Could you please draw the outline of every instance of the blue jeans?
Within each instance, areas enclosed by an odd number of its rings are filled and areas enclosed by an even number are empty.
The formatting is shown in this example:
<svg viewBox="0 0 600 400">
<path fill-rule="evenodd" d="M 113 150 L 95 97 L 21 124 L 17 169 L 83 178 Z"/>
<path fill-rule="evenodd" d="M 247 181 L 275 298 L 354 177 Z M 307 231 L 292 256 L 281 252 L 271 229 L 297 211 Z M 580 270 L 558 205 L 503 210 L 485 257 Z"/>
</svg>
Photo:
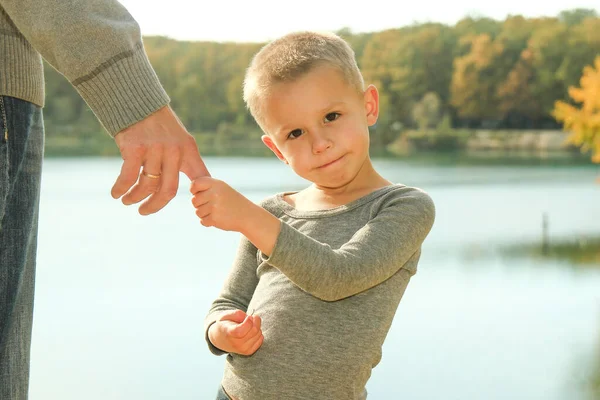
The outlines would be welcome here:
<svg viewBox="0 0 600 400">
<path fill-rule="evenodd" d="M 15 400 L 28 399 L 30 348 L 32 327 L 39 199 L 44 140 L 44 131 L 41 108 L 23 100 L 0 95 L 0 400 Z"/>
<path fill-rule="evenodd" d="M 219 386 L 217 395 L 216 400 L 229 400 L 231 399 L 224 390 L 222 386 L 220 384 Z"/>
</svg>

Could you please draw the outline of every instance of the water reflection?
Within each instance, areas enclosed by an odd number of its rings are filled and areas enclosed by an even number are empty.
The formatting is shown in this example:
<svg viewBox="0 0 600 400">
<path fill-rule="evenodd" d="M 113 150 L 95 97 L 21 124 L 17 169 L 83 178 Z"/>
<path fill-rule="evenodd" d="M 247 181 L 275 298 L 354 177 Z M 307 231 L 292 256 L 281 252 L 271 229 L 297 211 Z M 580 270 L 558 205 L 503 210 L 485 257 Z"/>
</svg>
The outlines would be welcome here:
<svg viewBox="0 0 600 400">
<path fill-rule="evenodd" d="M 576 238 L 557 240 L 552 243 L 533 242 L 508 245 L 500 248 L 499 252 L 501 256 L 510 258 L 525 257 L 539 262 L 540 267 L 545 265 L 542 261 L 559 261 L 561 264 L 576 270 L 600 269 L 600 236 L 581 236 Z M 582 357 L 582 362 L 577 366 L 583 377 L 582 391 L 587 400 L 600 400 L 600 331 L 598 331 L 598 340 L 595 351 Z M 477 250 L 469 252 L 471 257 L 482 256 Z"/>
<path fill-rule="evenodd" d="M 588 384 L 589 398 L 590 400 L 594 399 L 595 400 L 600 399 L 600 331 L 598 337 L 598 342 L 596 352 L 594 356 L 594 360 L 592 366 L 590 377 Z"/>
<path fill-rule="evenodd" d="M 556 240 L 545 245 L 540 242 L 521 243 L 504 246 L 499 248 L 500 254 L 506 257 L 527 257 L 539 261 L 559 261 L 573 268 L 585 268 L 600 269 L 600 236 L 581 236 L 573 239 L 566 239 Z"/>
<path fill-rule="evenodd" d="M 375 369 L 368 387 L 372 400 L 401 399 L 526 400 L 600 400 L 600 298 L 600 262 L 595 258 L 600 248 L 600 185 L 594 185 L 598 166 L 540 167 L 439 165 L 402 159 L 377 159 L 377 166 L 389 180 L 425 188 L 437 202 L 437 222 L 426 242 L 419 270 L 400 307 L 386 343 L 383 360 Z M 124 208 L 107 194 L 121 165 L 120 159 L 53 159 L 45 163 L 40 221 L 40 237 L 30 399 L 149 400 L 172 398 L 175 390 L 179 399 L 210 399 L 222 375 L 223 359 L 210 355 L 203 341 L 203 316 L 226 276 L 231 254 L 237 246 L 238 235 L 200 228 L 191 210 L 185 180 L 181 180 L 181 193 L 159 214 L 141 219 L 134 208 Z M 305 183 L 276 159 L 206 158 L 213 174 L 257 201 L 274 192 L 304 187 Z M 540 227 L 541 215 L 548 215 L 549 252 L 542 253 Z"/>
</svg>

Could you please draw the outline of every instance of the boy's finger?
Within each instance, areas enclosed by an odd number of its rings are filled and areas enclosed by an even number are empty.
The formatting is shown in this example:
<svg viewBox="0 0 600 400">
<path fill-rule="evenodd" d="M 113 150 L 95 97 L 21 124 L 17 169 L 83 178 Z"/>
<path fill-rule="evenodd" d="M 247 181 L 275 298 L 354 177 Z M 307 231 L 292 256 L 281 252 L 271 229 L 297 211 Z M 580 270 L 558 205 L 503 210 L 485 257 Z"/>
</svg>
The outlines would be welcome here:
<svg viewBox="0 0 600 400">
<path fill-rule="evenodd" d="M 256 315 L 252 315 L 251 317 L 253 318 L 253 322 L 254 328 L 255 326 L 257 330 L 260 331 L 261 329 L 262 320 L 261 320 L 260 316 Z"/>
<path fill-rule="evenodd" d="M 233 337 L 238 338 L 242 338 L 245 336 L 252 330 L 253 326 L 253 322 L 252 318 L 248 317 L 245 320 L 236 326 L 230 329 L 229 334 Z"/>
<path fill-rule="evenodd" d="M 207 190 L 211 188 L 213 184 L 214 180 L 213 178 L 206 176 L 204 177 L 199 177 L 193 180 L 190 185 L 190 191 L 192 194 L 196 194 L 198 192 Z"/>
<path fill-rule="evenodd" d="M 264 335 L 260 334 L 251 339 L 247 344 L 248 347 L 246 352 L 245 355 L 251 355 L 255 353 L 260 347 L 262 344 L 264 340 Z"/>
<path fill-rule="evenodd" d="M 205 227 L 208 228 L 215 226 L 216 226 L 215 222 L 213 221 L 209 214 L 208 216 L 200 217 L 200 224 Z"/>
<path fill-rule="evenodd" d="M 253 338 L 260 336 L 262 333 L 262 331 L 254 325 L 240 340 L 247 341 L 251 340 Z"/>
<path fill-rule="evenodd" d="M 240 310 L 236 310 L 234 311 L 228 312 L 220 316 L 219 320 L 222 321 L 231 321 L 236 323 L 240 323 L 243 322 L 246 317 L 246 313 L 244 311 Z"/>
<path fill-rule="evenodd" d="M 197 192 L 192 198 L 192 205 L 196 208 L 202 205 L 206 204 L 210 202 L 209 196 L 206 195 L 206 192 Z"/>
<path fill-rule="evenodd" d="M 212 211 L 212 207 L 210 204 L 206 204 L 201 206 L 196 206 L 196 215 L 201 219 L 206 217 L 210 215 Z"/>
</svg>

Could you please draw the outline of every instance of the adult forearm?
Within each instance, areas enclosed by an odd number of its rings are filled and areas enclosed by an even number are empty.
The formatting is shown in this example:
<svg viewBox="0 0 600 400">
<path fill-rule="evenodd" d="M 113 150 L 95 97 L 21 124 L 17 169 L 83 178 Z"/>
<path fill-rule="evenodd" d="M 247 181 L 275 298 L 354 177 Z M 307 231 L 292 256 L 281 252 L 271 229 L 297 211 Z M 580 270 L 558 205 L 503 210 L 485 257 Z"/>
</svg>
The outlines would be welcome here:
<svg viewBox="0 0 600 400">
<path fill-rule="evenodd" d="M 144 50 L 138 24 L 122 5 L 116 0 L 93 1 L 79 0 L 0 0 L 0 4 L 10 18 L 16 29 L 47 61 L 67 78 L 79 92 L 110 134 L 114 134 L 138 121 L 167 104 L 169 100 L 150 64 Z"/>
</svg>

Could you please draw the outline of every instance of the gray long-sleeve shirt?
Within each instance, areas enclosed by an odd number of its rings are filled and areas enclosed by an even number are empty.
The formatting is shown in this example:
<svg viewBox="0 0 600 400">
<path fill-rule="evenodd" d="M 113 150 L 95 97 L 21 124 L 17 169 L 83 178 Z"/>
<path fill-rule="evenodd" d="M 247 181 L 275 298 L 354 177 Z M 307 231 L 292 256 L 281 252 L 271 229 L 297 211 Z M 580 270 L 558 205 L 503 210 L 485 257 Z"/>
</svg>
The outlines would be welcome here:
<svg viewBox="0 0 600 400">
<path fill-rule="evenodd" d="M 40 106 L 44 106 L 44 80 L 41 56 L 68 79 L 87 103 L 105 128 L 112 136 L 169 103 L 169 98 L 163 89 L 145 53 L 138 24 L 122 5 L 116 0 L 0 0 L 0 94 L 25 100 Z"/>
<path fill-rule="evenodd" d="M 237 400 L 338 400 L 365 399 L 367 382 L 372 369 L 380 362 L 382 346 L 401 298 L 411 277 L 416 271 L 422 244 L 434 223 L 435 209 L 431 198 L 422 190 L 401 185 L 393 185 L 375 191 L 346 205 L 323 211 L 300 211 L 290 205 L 278 194 L 263 201 L 261 205 L 282 221 L 281 230 L 271 256 L 264 255 L 246 239 L 242 239 L 231 270 L 218 297 L 214 302 L 205 321 L 206 335 L 210 326 L 225 311 L 251 309 L 262 318 L 263 344 L 253 356 L 228 355 L 222 384 L 227 392 Z M 225 354 L 212 345 L 206 336 L 211 351 L 216 355 Z"/>
</svg>

